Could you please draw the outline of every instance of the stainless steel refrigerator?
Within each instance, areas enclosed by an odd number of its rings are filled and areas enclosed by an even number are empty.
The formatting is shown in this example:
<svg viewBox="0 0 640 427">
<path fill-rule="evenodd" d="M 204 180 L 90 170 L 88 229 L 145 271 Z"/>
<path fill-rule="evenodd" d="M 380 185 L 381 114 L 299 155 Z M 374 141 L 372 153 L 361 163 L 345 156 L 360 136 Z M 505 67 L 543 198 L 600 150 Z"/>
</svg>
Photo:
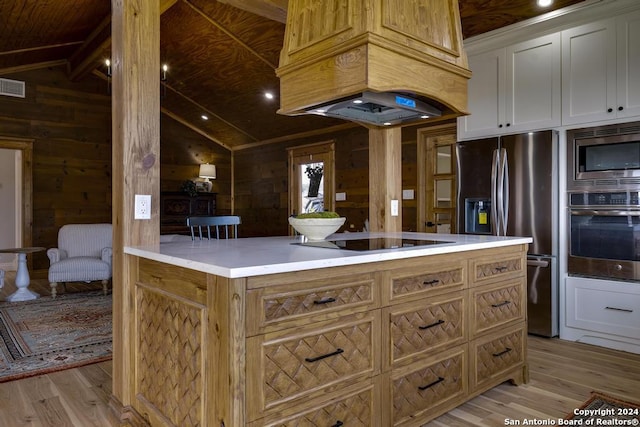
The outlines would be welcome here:
<svg viewBox="0 0 640 427">
<path fill-rule="evenodd" d="M 529 333 L 549 337 L 558 335 L 558 289 L 557 256 L 558 249 L 557 232 L 558 209 L 557 132 L 551 130 L 460 142 L 456 146 L 458 174 L 457 222 L 459 233 L 533 237 L 528 253 L 528 317 Z"/>
</svg>

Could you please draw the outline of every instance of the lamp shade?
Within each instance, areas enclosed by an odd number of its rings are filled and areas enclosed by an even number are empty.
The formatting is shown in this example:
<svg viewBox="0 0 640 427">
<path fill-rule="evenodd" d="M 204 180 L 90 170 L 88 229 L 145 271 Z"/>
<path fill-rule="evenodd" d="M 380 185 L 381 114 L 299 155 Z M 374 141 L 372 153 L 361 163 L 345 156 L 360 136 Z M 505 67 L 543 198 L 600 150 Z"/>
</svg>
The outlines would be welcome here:
<svg viewBox="0 0 640 427">
<path fill-rule="evenodd" d="M 206 178 L 215 179 L 216 177 L 216 166 L 211 164 L 201 164 L 200 166 L 199 173 L 199 177 L 202 178 Z"/>
</svg>

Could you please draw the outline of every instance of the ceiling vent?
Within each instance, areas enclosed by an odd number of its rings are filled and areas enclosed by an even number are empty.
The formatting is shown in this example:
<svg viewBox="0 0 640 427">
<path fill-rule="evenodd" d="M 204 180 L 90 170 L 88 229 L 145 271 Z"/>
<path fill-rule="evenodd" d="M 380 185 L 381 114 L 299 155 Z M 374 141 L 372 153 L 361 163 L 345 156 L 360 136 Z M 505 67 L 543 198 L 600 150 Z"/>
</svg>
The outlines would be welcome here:
<svg viewBox="0 0 640 427">
<path fill-rule="evenodd" d="M 25 98 L 25 82 L 21 81 L 0 78 L 0 95 L 8 96 L 12 97 Z"/>
<path fill-rule="evenodd" d="M 417 118 L 451 118 L 467 114 L 467 88 L 470 75 L 466 53 L 463 48 L 458 0 L 297 0 L 289 2 L 284 43 L 276 73 L 280 80 L 280 114 L 292 115 L 307 114 L 324 114 L 377 126 L 402 124 L 415 121 L 417 113 L 422 113 L 425 108 L 415 108 L 419 103 L 430 112 Z M 344 102 L 363 97 L 367 97 L 365 114 Z M 389 112 L 397 113 L 394 120 L 387 120 L 383 116 Z"/>
</svg>

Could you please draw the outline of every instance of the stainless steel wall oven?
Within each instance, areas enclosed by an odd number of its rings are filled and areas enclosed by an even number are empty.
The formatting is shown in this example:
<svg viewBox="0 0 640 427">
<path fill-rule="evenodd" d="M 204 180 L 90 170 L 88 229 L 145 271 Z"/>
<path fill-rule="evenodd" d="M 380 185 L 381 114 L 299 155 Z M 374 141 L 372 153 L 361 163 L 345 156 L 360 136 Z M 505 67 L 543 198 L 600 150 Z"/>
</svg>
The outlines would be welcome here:
<svg viewBox="0 0 640 427">
<path fill-rule="evenodd" d="M 570 275 L 615 279 L 640 280 L 640 122 L 629 123 L 571 130 L 567 132 L 567 183 L 569 208 L 568 213 L 569 250 L 568 271 Z"/>
<path fill-rule="evenodd" d="M 621 192 L 604 192 L 570 193 L 569 198 L 570 205 L 569 214 L 569 247 L 568 270 L 569 274 L 589 277 L 640 280 L 640 193 L 636 191 L 623 191 Z"/>
</svg>

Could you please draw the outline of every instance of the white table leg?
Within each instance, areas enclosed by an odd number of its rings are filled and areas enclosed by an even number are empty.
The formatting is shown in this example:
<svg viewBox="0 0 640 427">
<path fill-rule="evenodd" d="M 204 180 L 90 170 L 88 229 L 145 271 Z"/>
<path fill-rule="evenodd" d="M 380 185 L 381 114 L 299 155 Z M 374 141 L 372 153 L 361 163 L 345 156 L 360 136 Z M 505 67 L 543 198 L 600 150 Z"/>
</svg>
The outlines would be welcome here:
<svg viewBox="0 0 640 427">
<path fill-rule="evenodd" d="M 40 295 L 28 289 L 30 279 L 27 266 L 26 253 L 18 253 L 18 267 L 15 281 L 16 287 L 19 289 L 14 293 L 5 299 L 10 302 L 11 302 L 32 300 L 38 298 Z"/>
</svg>

